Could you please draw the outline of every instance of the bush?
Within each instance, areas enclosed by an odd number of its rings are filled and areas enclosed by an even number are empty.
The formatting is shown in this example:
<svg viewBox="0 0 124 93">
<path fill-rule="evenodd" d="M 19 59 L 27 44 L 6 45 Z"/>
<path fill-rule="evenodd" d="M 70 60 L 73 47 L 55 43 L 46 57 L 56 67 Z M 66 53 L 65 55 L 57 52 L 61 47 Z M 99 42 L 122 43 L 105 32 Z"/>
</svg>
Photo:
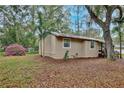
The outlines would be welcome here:
<svg viewBox="0 0 124 93">
<path fill-rule="evenodd" d="M 64 58 L 65 62 L 68 58 L 69 60 L 69 55 L 68 57 L 69 53 L 68 49 L 65 53 Z"/>
<path fill-rule="evenodd" d="M 8 46 L 5 50 L 5 55 L 8 56 L 20 56 L 25 55 L 25 53 L 26 49 L 21 45 L 17 44 L 12 44 Z"/>
<path fill-rule="evenodd" d="M 119 59 L 120 55 L 121 54 L 117 51 L 114 51 L 114 57 L 117 59 Z"/>
<path fill-rule="evenodd" d="M 4 52 L 4 48 L 0 48 L 0 52 Z"/>
<path fill-rule="evenodd" d="M 35 50 L 35 48 L 27 48 L 27 54 L 38 54 L 38 51 Z"/>
</svg>

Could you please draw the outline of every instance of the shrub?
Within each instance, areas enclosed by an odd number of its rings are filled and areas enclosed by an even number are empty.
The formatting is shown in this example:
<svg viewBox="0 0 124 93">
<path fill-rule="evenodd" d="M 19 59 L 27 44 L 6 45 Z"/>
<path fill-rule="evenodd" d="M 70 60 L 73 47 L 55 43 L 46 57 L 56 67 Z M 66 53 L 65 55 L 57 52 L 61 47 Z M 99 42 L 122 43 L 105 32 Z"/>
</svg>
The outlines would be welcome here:
<svg viewBox="0 0 124 93">
<path fill-rule="evenodd" d="M 4 52 L 4 48 L 0 48 L 0 52 Z"/>
<path fill-rule="evenodd" d="M 65 61 L 70 58 L 69 57 L 68 55 L 69 53 L 68 49 L 65 53 L 64 58 Z"/>
<path fill-rule="evenodd" d="M 114 51 L 114 57 L 117 59 L 119 59 L 120 55 L 121 54 L 117 51 Z"/>
<path fill-rule="evenodd" d="M 21 45 L 17 44 L 12 44 L 8 46 L 5 50 L 5 55 L 8 56 L 20 56 L 25 55 L 25 53 L 26 49 Z"/>
</svg>

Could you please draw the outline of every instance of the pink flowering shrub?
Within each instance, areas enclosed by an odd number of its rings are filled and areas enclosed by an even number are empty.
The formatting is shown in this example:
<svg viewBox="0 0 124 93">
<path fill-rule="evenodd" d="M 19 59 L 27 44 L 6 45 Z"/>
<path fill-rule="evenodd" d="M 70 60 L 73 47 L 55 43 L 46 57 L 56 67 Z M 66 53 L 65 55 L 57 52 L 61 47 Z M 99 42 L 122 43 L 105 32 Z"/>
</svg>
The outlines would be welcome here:
<svg viewBox="0 0 124 93">
<path fill-rule="evenodd" d="M 5 55 L 8 56 L 20 56 L 25 55 L 26 50 L 22 45 L 16 44 L 12 44 L 8 46 L 5 50 Z"/>
</svg>

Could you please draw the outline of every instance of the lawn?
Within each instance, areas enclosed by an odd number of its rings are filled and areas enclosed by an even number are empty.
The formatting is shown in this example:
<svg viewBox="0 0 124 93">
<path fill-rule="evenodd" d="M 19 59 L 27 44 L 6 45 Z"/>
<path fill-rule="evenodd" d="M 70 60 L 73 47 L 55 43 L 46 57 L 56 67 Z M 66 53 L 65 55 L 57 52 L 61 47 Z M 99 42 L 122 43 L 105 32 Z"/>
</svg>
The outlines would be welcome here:
<svg viewBox="0 0 124 93">
<path fill-rule="evenodd" d="M 124 54 L 122 54 L 122 57 L 124 57 Z"/>
<path fill-rule="evenodd" d="M 16 56 L 14 57 L 0 57 L 0 87 L 30 87 L 29 83 L 33 80 L 33 73 L 36 72 L 36 68 L 37 69 L 39 64 L 33 61 L 32 61 L 31 57 L 33 56 L 22 56 L 20 57 Z"/>
<path fill-rule="evenodd" d="M 124 87 L 124 64 L 123 60 L 119 60 L 115 62 L 109 62 L 105 59 L 72 59 L 67 61 L 59 60 L 55 60 L 47 57 L 43 58 L 37 55 L 26 55 L 28 56 L 23 56 L 17 57 L 19 56 L 11 57 L 0 57 L 0 87 Z"/>
</svg>

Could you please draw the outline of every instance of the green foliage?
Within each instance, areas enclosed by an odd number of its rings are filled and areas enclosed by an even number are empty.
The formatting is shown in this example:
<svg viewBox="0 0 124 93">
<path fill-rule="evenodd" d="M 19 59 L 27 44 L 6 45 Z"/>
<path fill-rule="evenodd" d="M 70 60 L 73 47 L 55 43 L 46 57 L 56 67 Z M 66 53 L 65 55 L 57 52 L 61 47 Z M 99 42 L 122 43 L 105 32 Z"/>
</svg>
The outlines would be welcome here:
<svg viewBox="0 0 124 93">
<path fill-rule="evenodd" d="M 0 28 L 0 33 L 1 37 L 0 38 L 0 42 L 2 46 L 7 46 L 10 44 L 17 43 L 22 45 L 25 47 L 34 47 L 38 45 L 38 41 L 37 43 L 38 38 L 44 38 L 53 31 L 58 31 L 65 32 L 63 33 L 69 32 L 69 20 L 68 21 L 69 16 L 68 12 L 62 7 L 64 6 L 17 6 L 13 5 L 15 6 L 1 6 L 0 9 L 0 15 L 4 16 L 3 17 L 0 23 L 1 27 Z M 67 29 L 68 31 L 66 31 Z"/>
<path fill-rule="evenodd" d="M 4 52 L 0 52 L 0 57 L 6 56 L 5 55 L 5 53 Z"/>
<path fill-rule="evenodd" d="M 62 10 L 63 10 L 62 6 L 40 6 L 37 8 L 40 8 L 44 11 L 37 11 L 37 15 L 38 23 L 37 27 L 38 29 L 37 33 L 38 33 L 40 39 L 44 39 L 48 34 L 51 34 L 51 32 L 56 31 L 60 28 L 56 28 L 60 26 L 57 25 L 59 24 L 64 27 L 64 25 L 59 23 L 63 22 L 61 21 L 63 17 Z"/>
<path fill-rule="evenodd" d="M 4 52 L 4 48 L 0 48 L 0 52 Z"/>
<path fill-rule="evenodd" d="M 2 47 L 7 46 L 11 44 L 16 43 L 23 45 L 25 47 L 35 47 L 36 39 L 37 39 L 35 35 L 32 30 L 33 30 L 32 27 L 34 26 L 30 26 L 30 22 L 31 24 L 32 22 L 31 18 L 26 18 L 30 16 L 31 16 L 31 11 L 32 7 L 30 6 L 2 6 L 4 7 L 0 7 L 2 11 L 1 12 L 2 15 L 4 15 L 4 19 L 2 23 L 1 21 L 1 25 L 3 26 L 0 30 L 1 35 L 0 40 L 1 45 Z"/>
<path fill-rule="evenodd" d="M 35 48 L 28 48 L 28 50 L 27 54 L 38 54 L 38 52 L 39 51 L 35 50 Z"/>
<path fill-rule="evenodd" d="M 68 49 L 65 53 L 64 58 L 65 61 L 69 59 L 69 53 Z"/>
<path fill-rule="evenodd" d="M 114 56 L 117 60 L 119 58 L 120 54 L 118 51 L 114 51 Z"/>
<path fill-rule="evenodd" d="M 29 51 L 31 52 L 27 52 L 27 54 L 38 54 L 38 51 Z"/>
</svg>

